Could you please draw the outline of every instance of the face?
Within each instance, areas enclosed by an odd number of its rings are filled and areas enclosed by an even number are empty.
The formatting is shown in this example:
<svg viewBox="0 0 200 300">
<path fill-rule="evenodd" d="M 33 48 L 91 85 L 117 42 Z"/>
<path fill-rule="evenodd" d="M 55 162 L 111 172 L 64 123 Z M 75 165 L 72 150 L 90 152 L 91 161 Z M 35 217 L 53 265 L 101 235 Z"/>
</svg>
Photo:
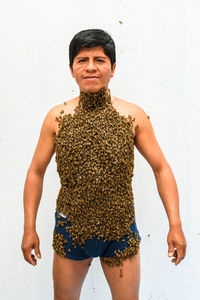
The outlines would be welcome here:
<svg viewBox="0 0 200 300">
<path fill-rule="evenodd" d="M 115 66 L 116 68 L 116 62 L 111 69 L 111 64 L 110 59 L 104 52 L 103 48 L 100 46 L 90 48 L 84 48 L 80 50 L 78 54 L 74 59 L 72 69 L 70 65 L 69 65 L 71 72 L 72 76 L 76 81 L 79 86 L 80 91 L 87 92 L 95 92 L 103 87 L 108 88 L 108 84 L 110 80 L 110 78 L 114 76 Z"/>
</svg>

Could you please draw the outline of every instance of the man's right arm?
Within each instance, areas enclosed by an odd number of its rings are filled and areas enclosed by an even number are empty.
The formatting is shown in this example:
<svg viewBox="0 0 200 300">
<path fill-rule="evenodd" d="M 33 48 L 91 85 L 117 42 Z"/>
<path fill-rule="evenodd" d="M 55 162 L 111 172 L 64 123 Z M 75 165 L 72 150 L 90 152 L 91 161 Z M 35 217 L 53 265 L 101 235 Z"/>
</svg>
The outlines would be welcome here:
<svg viewBox="0 0 200 300">
<path fill-rule="evenodd" d="M 25 260 L 31 264 L 36 266 L 37 262 L 35 256 L 30 252 L 34 249 L 37 259 L 41 257 L 39 246 L 39 238 L 36 231 L 36 220 L 37 212 L 42 194 L 43 184 L 44 175 L 47 167 L 53 155 L 55 150 L 54 143 L 54 135 L 56 131 L 55 112 L 55 108 L 52 108 L 48 113 L 45 118 L 40 132 L 40 136 L 30 165 L 27 174 L 25 182 L 23 199 L 24 207 L 24 233 L 21 246 Z"/>
</svg>

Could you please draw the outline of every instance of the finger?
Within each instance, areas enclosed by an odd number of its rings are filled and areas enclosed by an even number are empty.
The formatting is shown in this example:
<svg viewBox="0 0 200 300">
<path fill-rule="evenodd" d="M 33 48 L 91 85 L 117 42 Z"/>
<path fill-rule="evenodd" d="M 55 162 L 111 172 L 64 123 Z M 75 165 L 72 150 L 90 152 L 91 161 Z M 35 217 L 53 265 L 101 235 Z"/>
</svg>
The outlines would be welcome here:
<svg viewBox="0 0 200 300">
<path fill-rule="evenodd" d="M 175 262 L 177 258 L 177 250 L 175 249 L 173 256 L 174 257 L 171 261 L 173 262 L 171 263 L 175 263 Z"/>
<path fill-rule="evenodd" d="M 36 261 L 35 257 L 31 252 L 33 248 L 23 248 L 23 252 L 24 258 L 27 262 L 33 265 L 36 265 L 37 263 L 37 259 Z"/>
<path fill-rule="evenodd" d="M 26 245 L 22 245 L 21 247 L 24 257 L 25 260 L 29 263 L 34 266 L 36 265 L 37 261 L 34 256 L 34 255 L 32 256 L 31 252 L 33 249 L 33 247 L 27 247 Z"/>
<path fill-rule="evenodd" d="M 26 258 L 27 261 L 34 266 L 37 264 L 37 261 L 34 255 L 34 253 L 33 255 L 30 251 Z"/>
<path fill-rule="evenodd" d="M 37 263 L 37 261 L 34 255 L 35 254 L 31 254 L 31 259 L 35 266 Z"/>
<path fill-rule="evenodd" d="M 184 257 L 183 253 L 183 249 L 182 248 L 178 248 L 177 251 L 177 257 L 175 263 L 175 265 L 179 264 L 180 262 Z"/>
</svg>

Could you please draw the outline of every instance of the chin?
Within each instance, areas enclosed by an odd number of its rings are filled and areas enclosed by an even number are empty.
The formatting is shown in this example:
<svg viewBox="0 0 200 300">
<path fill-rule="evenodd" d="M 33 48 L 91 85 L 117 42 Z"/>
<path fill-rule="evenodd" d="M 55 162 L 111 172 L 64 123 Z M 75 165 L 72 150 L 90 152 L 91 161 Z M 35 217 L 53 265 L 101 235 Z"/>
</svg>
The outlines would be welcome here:
<svg viewBox="0 0 200 300">
<path fill-rule="evenodd" d="M 94 93 L 100 90 L 100 89 L 104 87 L 105 86 L 93 87 L 95 86 L 91 87 L 85 87 L 80 90 L 84 92 L 89 92 Z"/>
</svg>

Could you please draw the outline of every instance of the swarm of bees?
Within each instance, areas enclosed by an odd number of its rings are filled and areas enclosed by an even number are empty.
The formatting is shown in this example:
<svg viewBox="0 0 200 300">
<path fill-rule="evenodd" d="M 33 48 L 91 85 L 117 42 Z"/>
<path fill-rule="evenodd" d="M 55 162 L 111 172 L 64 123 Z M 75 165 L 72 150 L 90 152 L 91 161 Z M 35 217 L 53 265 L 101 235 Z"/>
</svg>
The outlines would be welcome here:
<svg viewBox="0 0 200 300">
<path fill-rule="evenodd" d="M 138 253 L 140 242 L 140 238 L 137 233 L 131 231 L 131 226 L 135 221 L 134 198 L 132 188 L 132 180 L 134 169 L 134 138 L 139 126 L 135 122 L 135 118 L 131 115 L 126 116 L 122 115 L 112 106 L 110 90 L 108 94 L 104 87 L 95 93 L 80 92 L 79 101 L 72 116 L 71 112 L 65 115 L 63 109 L 57 118 L 59 130 L 54 139 L 55 145 L 57 169 L 60 178 L 61 186 L 57 199 L 56 206 L 56 211 L 68 216 L 65 224 L 63 221 L 58 222 L 57 226 L 64 226 L 73 241 L 73 245 L 78 245 L 83 248 L 86 240 L 91 239 L 96 236 L 101 237 L 106 241 L 112 241 L 112 240 L 125 242 L 124 236 L 128 236 L 128 245 L 121 250 L 116 250 L 112 257 L 103 257 L 102 260 L 110 266 L 122 266 L 124 259 L 130 258 Z M 64 245 L 64 237 L 61 233 L 57 232 L 55 226 L 52 247 L 63 257 L 67 256 Z M 121 270 L 119 275 L 122 276 Z M 71 225 L 67 225 L 69 221 Z"/>
</svg>

